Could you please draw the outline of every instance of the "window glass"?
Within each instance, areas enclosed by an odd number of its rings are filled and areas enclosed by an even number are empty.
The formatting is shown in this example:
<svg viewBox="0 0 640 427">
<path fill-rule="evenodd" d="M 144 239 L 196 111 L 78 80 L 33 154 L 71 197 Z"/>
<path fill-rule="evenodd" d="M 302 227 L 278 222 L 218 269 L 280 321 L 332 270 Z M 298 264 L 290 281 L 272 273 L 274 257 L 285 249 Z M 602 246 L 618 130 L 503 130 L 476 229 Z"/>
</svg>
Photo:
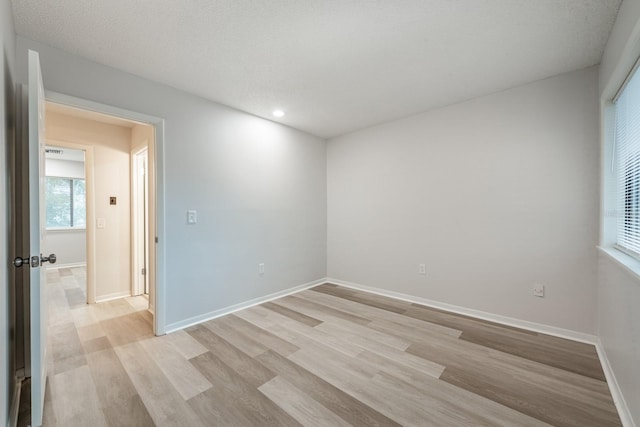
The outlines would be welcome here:
<svg viewBox="0 0 640 427">
<path fill-rule="evenodd" d="M 86 200 L 85 181 L 81 179 L 76 179 L 56 177 L 46 177 L 45 184 L 46 228 L 69 228 L 73 227 L 84 228 L 86 225 Z"/>
</svg>

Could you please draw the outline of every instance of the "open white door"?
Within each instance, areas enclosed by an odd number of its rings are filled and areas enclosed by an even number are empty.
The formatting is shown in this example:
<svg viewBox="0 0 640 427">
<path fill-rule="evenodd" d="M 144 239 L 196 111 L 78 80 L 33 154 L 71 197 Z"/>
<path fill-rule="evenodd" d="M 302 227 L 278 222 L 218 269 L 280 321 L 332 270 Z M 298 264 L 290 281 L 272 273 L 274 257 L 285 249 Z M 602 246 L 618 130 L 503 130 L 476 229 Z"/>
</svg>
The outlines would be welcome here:
<svg viewBox="0 0 640 427">
<path fill-rule="evenodd" d="M 42 426 L 46 379 L 47 317 L 46 272 L 44 267 L 39 267 L 43 262 L 50 261 L 55 262 L 55 256 L 43 257 L 40 251 L 45 228 L 44 223 L 45 219 L 43 197 L 41 192 L 44 167 L 45 106 L 44 91 L 38 53 L 29 50 L 28 63 L 28 115 L 29 181 L 29 223 L 31 264 L 30 277 L 30 335 L 31 359 L 31 426 Z"/>
</svg>

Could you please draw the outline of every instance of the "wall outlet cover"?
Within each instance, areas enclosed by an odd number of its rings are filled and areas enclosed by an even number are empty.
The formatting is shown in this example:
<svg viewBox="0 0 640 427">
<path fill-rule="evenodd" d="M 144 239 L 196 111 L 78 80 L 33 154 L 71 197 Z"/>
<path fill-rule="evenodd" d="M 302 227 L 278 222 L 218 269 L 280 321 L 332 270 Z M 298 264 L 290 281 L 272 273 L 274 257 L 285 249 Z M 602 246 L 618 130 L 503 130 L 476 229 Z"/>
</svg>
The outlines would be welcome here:
<svg viewBox="0 0 640 427">
<path fill-rule="evenodd" d="M 533 289 L 533 295 L 537 297 L 544 297 L 544 285 L 538 284 L 534 284 Z"/>
</svg>

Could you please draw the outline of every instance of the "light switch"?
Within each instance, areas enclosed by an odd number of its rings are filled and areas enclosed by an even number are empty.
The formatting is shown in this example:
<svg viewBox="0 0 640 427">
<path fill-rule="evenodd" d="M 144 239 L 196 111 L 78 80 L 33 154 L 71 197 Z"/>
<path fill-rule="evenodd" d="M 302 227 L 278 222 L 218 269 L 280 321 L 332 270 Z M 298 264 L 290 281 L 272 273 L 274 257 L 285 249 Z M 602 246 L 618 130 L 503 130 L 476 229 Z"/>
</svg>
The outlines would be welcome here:
<svg viewBox="0 0 640 427">
<path fill-rule="evenodd" d="M 187 223 L 190 224 L 196 224 L 197 222 L 197 211 L 195 210 L 188 210 L 187 213 Z"/>
<path fill-rule="evenodd" d="M 106 226 L 106 219 L 104 218 L 97 218 L 97 228 L 100 229 L 104 229 Z"/>
</svg>

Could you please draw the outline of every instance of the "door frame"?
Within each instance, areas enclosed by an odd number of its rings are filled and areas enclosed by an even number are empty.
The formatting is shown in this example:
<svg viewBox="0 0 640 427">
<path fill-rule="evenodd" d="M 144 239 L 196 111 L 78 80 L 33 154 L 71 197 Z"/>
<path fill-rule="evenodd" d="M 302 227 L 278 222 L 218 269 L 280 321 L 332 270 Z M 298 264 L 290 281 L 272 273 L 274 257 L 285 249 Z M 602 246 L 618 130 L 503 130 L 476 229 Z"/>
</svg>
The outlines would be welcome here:
<svg viewBox="0 0 640 427">
<path fill-rule="evenodd" d="M 153 161 L 155 169 L 155 178 L 154 182 L 156 219 L 155 226 L 156 249 L 155 254 L 155 307 L 153 327 L 155 335 L 164 335 L 166 331 L 166 274 L 165 213 L 165 173 L 164 160 L 165 156 L 164 135 L 164 119 L 157 117 L 121 108 L 51 91 L 45 91 L 45 99 L 51 102 L 77 108 L 118 117 L 129 120 L 150 125 L 154 128 L 154 157 L 148 156 L 148 162 Z M 95 225 L 95 217 L 93 223 L 89 223 L 89 215 L 87 221 L 88 226 L 87 231 Z"/>
<path fill-rule="evenodd" d="M 59 139 L 46 138 L 47 145 L 84 151 L 84 165 L 85 177 L 86 199 L 86 224 L 85 228 L 86 238 L 86 291 L 87 303 L 92 304 L 96 302 L 95 289 L 96 278 L 95 269 L 95 229 L 92 225 L 96 222 L 95 215 L 95 204 L 94 157 L 94 150 L 93 146 L 71 142 Z"/>
<path fill-rule="evenodd" d="M 149 211 L 148 206 L 150 202 L 148 198 L 149 186 L 147 181 L 149 178 L 148 163 L 149 151 L 147 139 L 145 146 L 136 149 L 131 152 L 131 206 L 132 210 L 131 239 L 132 248 L 131 252 L 132 264 L 132 295 L 142 295 L 150 292 L 144 292 L 149 284 L 149 274 L 145 271 L 142 278 L 140 271 L 143 267 L 146 271 L 150 268 L 149 261 L 148 233 L 149 229 Z M 140 167 L 139 163 L 140 157 L 144 153 L 145 159 L 144 178 L 140 177 Z M 140 254 L 145 258 L 140 263 Z M 140 190 L 143 194 L 141 199 Z"/>
</svg>

